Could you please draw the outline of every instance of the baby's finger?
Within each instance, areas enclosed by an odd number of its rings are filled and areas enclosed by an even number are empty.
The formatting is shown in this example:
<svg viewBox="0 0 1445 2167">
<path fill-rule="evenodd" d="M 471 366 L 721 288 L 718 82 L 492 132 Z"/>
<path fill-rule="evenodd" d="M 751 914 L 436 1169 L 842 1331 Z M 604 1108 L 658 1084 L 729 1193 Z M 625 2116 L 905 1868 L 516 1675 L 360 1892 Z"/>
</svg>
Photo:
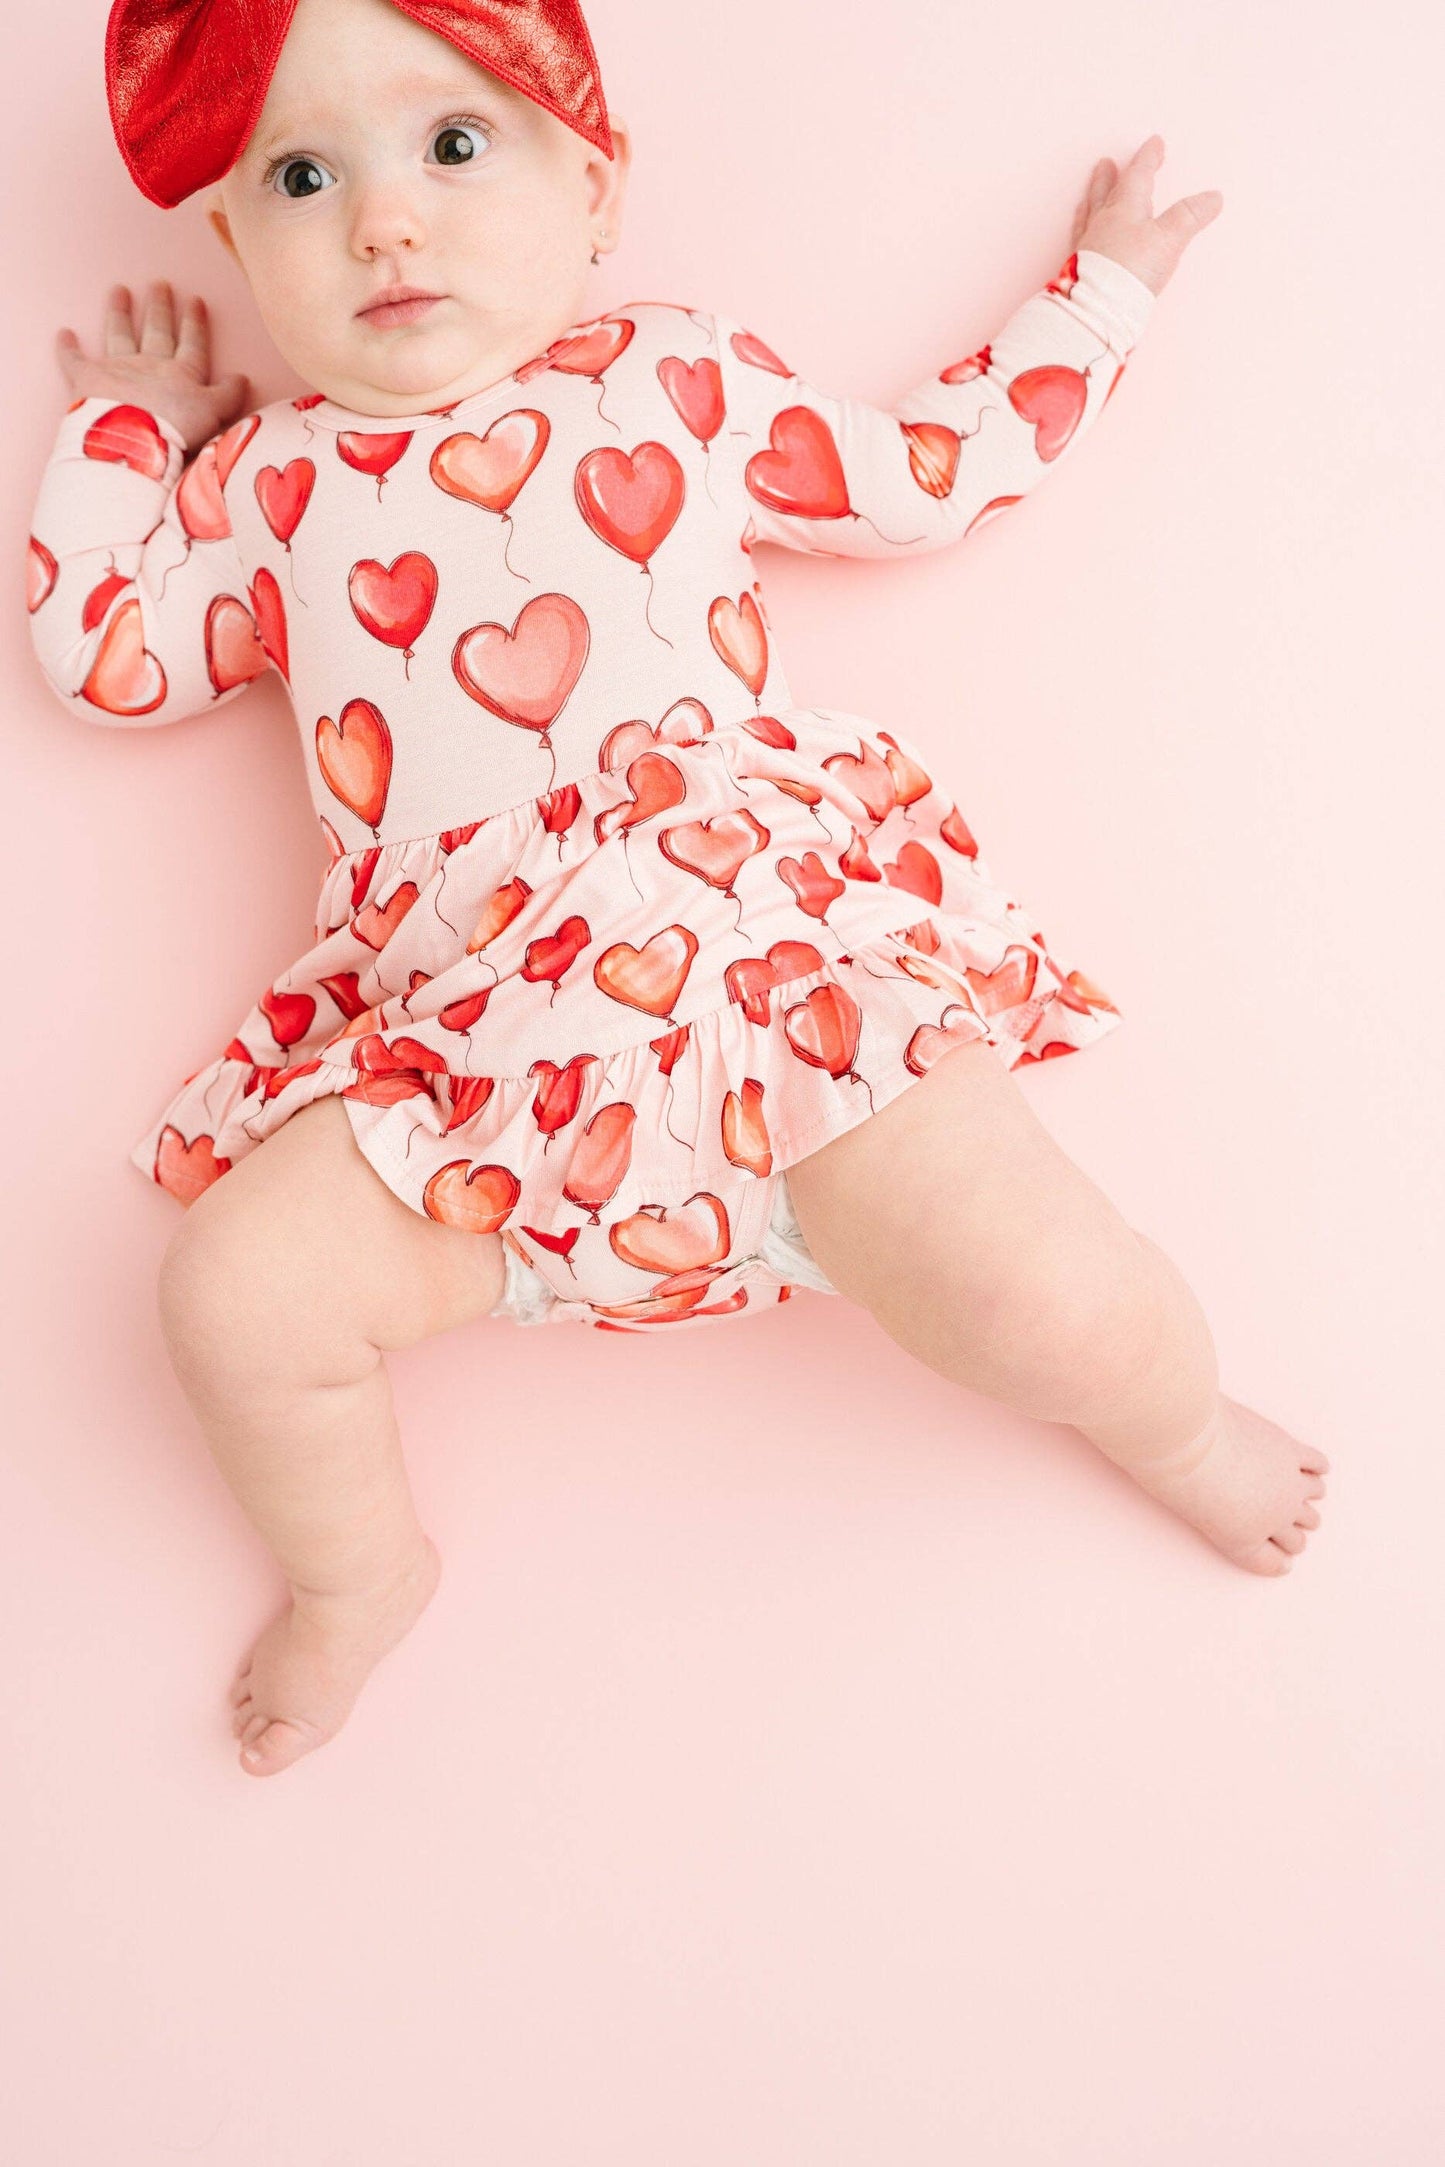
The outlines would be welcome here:
<svg viewBox="0 0 1445 2167">
<path fill-rule="evenodd" d="M 140 348 L 146 353 L 167 356 L 174 352 L 175 336 L 172 293 L 168 280 L 154 280 L 148 289 Z"/>
<path fill-rule="evenodd" d="M 1195 194 L 1176 202 L 1158 217 L 1156 224 L 1168 240 L 1181 250 L 1200 230 L 1217 216 L 1223 204 L 1222 194 L 1216 189 Z"/>
<path fill-rule="evenodd" d="M 1112 161 L 1100 159 L 1096 163 L 1081 201 L 1076 212 L 1072 230 L 1072 243 L 1076 246 L 1094 210 L 1107 196 L 1113 173 Z"/>
<path fill-rule="evenodd" d="M 103 335 L 106 353 L 110 356 L 136 353 L 136 339 L 132 315 L 130 290 L 120 283 L 111 289 L 106 310 Z"/>
<path fill-rule="evenodd" d="M 1119 176 L 1114 191 L 1114 199 L 1135 209 L 1143 216 L 1150 216 L 1154 178 L 1164 154 L 1163 138 L 1155 134 L 1140 145 Z"/>
<path fill-rule="evenodd" d="M 209 381 L 208 327 L 204 301 L 200 295 L 189 297 L 182 311 L 176 346 L 176 357 L 193 370 L 202 382 Z"/>
<path fill-rule="evenodd" d="M 67 383 L 73 387 L 75 380 L 76 364 L 85 357 L 75 333 L 66 326 L 56 333 L 55 348 L 57 362 Z"/>
</svg>

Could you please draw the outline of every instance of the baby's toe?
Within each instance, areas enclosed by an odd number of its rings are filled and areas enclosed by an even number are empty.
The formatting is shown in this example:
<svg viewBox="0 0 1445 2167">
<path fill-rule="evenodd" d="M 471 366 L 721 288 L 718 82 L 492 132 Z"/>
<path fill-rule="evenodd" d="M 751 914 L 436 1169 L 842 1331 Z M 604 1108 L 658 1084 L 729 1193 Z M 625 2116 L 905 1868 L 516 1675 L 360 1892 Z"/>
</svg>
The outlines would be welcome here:
<svg viewBox="0 0 1445 2167">
<path fill-rule="evenodd" d="M 1292 1524 L 1273 1531 L 1270 1539 L 1288 1553 L 1296 1554 L 1304 1549 L 1307 1538 L 1304 1530 Z"/>
<path fill-rule="evenodd" d="M 251 1723 L 255 1714 L 254 1706 L 249 1696 L 233 1711 L 231 1724 L 233 1735 L 240 1737 Z"/>
<path fill-rule="evenodd" d="M 1321 1525 L 1320 1515 L 1309 1502 L 1302 1501 L 1296 1513 L 1295 1526 L 1310 1529 L 1316 1529 Z"/>
<path fill-rule="evenodd" d="M 272 1719 L 264 1722 L 253 1736 L 249 1732 L 243 1740 L 241 1759 L 246 1772 L 263 1776 L 279 1772 L 311 1750 L 320 1741 L 284 1719 Z"/>
</svg>

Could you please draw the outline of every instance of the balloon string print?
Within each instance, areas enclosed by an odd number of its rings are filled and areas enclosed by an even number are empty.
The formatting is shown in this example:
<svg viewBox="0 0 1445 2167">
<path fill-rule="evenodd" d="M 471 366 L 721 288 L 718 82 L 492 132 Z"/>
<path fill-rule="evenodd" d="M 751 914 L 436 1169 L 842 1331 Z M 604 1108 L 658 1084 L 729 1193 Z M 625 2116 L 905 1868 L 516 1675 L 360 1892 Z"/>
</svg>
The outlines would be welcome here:
<svg viewBox="0 0 1445 2167">
<path fill-rule="evenodd" d="M 428 469 L 431 480 L 444 493 L 499 516 L 505 524 L 503 559 L 509 573 L 531 585 L 531 577 L 512 565 L 508 554 L 513 525 L 510 507 L 537 466 L 549 441 L 551 425 L 547 415 L 538 409 L 516 408 L 501 416 L 481 435 L 463 430 L 445 438 L 432 453 Z"/>
<path fill-rule="evenodd" d="M 293 408 L 301 415 L 308 442 L 314 441 L 315 429 L 309 418 L 309 410 L 322 403 L 326 395 L 320 392 L 314 392 L 308 395 L 297 396 L 290 402 Z"/>
<path fill-rule="evenodd" d="M 460 938 L 459 930 L 440 911 L 440 900 L 455 850 L 470 841 L 484 824 L 486 815 L 464 826 L 444 831 L 438 836 L 438 844 L 443 854 L 443 863 L 438 881 L 436 894 L 432 899 L 432 907 L 438 919 L 452 934 L 454 938 Z"/>
<path fill-rule="evenodd" d="M 644 611 L 650 630 L 672 648 L 675 644 L 651 624 L 650 601 L 653 589 L 650 559 L 677 522 L 685 501 L 686 483 L 682 466 L 667 445 L 648 439 L 635 446 L 631 454 L 610 446 L 588 452 L 575 466 L 574 499 L 585 522 L 600 539 L 639 566 L 649 580 L 649 602 Z"/>
<path fill-rule="evenodd" d="M 286 550 L 293 595 L 306 606 L 310 606 L 296 592 L 291 546 L 291 538 L 297 530 L 315 485 L 317 468 L 311 458 L 299 457 L 289 462 L 283 470 L 270 465 L 257 471 L 253 485 L 258 504 L 273 534 Z"/>
<path fill-rule="evenodd" d="M 686 1150 L 690 1148 L 687 1138 L 678 1135 L 671 1125 L 670 1114 L 675 1091 L 672 1079 L 672 1072 L 691 1038 L 691 1025 L 682 1025 L 659 1038 L 648 1042 L 650 1050 L 657 1055 L 659 1072 L 666 1085 L 664 1104 L 664 1125 L 669 1135 Z"/>
</svg>

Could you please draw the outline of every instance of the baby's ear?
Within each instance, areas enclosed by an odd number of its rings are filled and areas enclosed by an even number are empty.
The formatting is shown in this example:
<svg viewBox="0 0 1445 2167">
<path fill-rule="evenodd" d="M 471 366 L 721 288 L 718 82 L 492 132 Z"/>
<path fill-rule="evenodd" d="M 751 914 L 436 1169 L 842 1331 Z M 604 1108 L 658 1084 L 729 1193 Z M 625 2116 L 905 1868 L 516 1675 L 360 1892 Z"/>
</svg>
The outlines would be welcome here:
<svg viewBox="0 0 1445 2167">
<path fill-rule="evenodd" d="M 234 242 L 228 218 L 223 206 L 223 200 L 219 188 L 213 188 L 204 203 L 204 215 L 222 243 L 239 263 L 240 258 Z"/>
</svg>

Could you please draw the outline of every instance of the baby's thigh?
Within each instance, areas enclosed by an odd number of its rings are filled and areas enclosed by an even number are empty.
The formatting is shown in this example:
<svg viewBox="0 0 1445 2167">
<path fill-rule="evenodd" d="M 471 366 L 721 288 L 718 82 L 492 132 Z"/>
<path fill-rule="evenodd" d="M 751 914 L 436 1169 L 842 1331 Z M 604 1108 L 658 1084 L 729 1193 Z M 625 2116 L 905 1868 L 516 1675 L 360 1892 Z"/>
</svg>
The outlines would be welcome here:
<svg viewBox="0 0 1445 2167">
<path fill-rule="evenodd" d="M 403 1347 L 482 1315 L 501 1297 L 505 1277 L 501 1239 L 437 1222 L 412 1209 L 388 1187 L 358 1148 L 342 1100 L 332 1094 L 307 1104 L 205 1189 L 187 1209 L 162 1260 L 159 1293 L 170 1345 L 212 1362 L 262 1358 L 276 1373 L 356 1374 L 375 1358 L 373 1350 Z"/>
<path fill-rule="evenodd" d="M 804 1239 L 837 1290 L 868 1308 L 893 1338 L 934 1368 L 987 1393 L 1015 1383 L 1021 1373 L 1128 1356 L 1152 1327 L 1151 1273 L 1141 1242 L 1102 1191 L 1057 1145 L 992 1047 L 978 1040 L 954 1048 L 881 1110 L 787 1170 L 789 1189 Z"/>
</svg>

